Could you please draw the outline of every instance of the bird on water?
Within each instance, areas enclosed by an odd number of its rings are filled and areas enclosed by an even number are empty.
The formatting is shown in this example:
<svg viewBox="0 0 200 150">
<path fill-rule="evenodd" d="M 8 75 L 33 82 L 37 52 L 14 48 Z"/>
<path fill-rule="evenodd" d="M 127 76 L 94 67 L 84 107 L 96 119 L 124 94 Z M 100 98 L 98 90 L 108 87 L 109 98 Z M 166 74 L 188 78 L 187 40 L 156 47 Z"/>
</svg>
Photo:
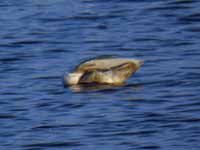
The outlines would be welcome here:
<svg viewBox="0 0 200 150">
<path fill-rule="evenodd" d="M 75 68 L 73 72 L 68 74 L 64 75 L 64 84 L 67 85 L 74 85 L 91 83 L 100 84 L 111 84 L 115 85 L 124 83 L 125 79 L 126 80 L 133 74 L 144 64 L 143 60 L 132 59 L 126 58 L 105 58 L 101 59 L 92 59 L 88 61 L 86 61 L 80 64 Z"/>
</svg>

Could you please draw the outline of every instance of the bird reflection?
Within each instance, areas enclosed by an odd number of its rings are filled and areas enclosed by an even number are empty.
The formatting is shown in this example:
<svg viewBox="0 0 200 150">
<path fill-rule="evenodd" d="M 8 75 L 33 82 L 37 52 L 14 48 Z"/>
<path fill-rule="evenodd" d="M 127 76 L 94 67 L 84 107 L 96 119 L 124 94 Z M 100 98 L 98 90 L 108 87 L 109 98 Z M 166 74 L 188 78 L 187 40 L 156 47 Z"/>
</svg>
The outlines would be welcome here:
<svg viewBox="0 0 200 150">
<path fill-rule="evenodd" d="M 68 86 L 70 90 L 71 89 L 74 92 L 89 92 L 104 91 L 111 91 L 116 90 L 122 87 L 126 87 L 131 88 L 129 87 L 136 89 L 140 88 L 143 86 L 139 84 L 129 84 L 123 83 L 121 84 L 114 85 L 110 84 L 80 84 Z"/>
</svg>

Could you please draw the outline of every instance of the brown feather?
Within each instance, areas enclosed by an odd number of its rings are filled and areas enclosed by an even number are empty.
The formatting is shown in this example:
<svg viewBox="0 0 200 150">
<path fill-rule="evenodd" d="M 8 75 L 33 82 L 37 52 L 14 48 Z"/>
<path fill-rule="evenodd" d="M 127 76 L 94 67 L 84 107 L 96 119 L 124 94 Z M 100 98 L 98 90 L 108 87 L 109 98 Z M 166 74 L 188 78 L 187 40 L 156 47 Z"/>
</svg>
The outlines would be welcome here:
<svg viewBox="0 0 200 150">
<path fill-rule="evenodd" d="M 110 83 L 121 83 L 125 81 L 127 79 L 137 70 L 137 66 L 133 63 L 125 63 L 111 68 L 110 69 L 106 69 L 102 70 L 98 69 L 94 70 L 86 71 L 81 78 L 80 77 L 79 83 Z"/>
</svg>

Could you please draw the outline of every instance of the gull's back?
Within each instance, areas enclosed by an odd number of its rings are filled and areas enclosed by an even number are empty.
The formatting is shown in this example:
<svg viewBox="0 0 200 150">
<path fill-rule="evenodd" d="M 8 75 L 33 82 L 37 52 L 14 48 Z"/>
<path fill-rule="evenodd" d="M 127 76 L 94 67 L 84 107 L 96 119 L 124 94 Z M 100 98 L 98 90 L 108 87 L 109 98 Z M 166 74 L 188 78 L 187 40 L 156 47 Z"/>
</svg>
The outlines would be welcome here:
<svg viewBox="0 0 200 150">
<path fill-rule="evenodd" d="M 93 70 L 108 70 L 114 67 L 116 67 L 126 63 L 134 64 L 137 69 L 140 65 L 139 66 L 139 61 L 135 59 L 130 59 L 114 58 L 109 58 L 107 59 L 99 59 L 95 60 L 97 59 L 87 61 L 79 65 L 75 70 L 75 72 L 81 72 Z"/>
</svg>

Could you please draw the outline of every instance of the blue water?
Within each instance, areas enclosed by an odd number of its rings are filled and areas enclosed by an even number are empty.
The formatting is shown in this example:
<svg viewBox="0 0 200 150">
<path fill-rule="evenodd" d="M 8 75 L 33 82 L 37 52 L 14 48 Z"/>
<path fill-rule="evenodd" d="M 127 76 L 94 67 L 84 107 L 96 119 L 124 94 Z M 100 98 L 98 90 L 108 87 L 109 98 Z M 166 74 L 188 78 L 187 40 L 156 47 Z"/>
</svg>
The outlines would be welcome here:
<svg viewBox="0 0 200 150">
<path fill-rule="evenodd" d="M 0 150 L 64 150 L 68 149 L 77 150 L 148 150 L 152 149 L 171 150 L 200 150 L 200 79 L 200 0 L 194 0 L 85 0 L 22 0 L 18 1 L 2 0 L 0 4 L 0 104 Z M 107 87 L 79 89 L 65 88 L 62 82 L 62 78 L 65 73 L 70 71 L 83 60 L 103 55 L 137 58 L 145 60 L 145 64 L 134 76 L 130 78 L 125 86 L 119 87 Z"/>
</svg>

